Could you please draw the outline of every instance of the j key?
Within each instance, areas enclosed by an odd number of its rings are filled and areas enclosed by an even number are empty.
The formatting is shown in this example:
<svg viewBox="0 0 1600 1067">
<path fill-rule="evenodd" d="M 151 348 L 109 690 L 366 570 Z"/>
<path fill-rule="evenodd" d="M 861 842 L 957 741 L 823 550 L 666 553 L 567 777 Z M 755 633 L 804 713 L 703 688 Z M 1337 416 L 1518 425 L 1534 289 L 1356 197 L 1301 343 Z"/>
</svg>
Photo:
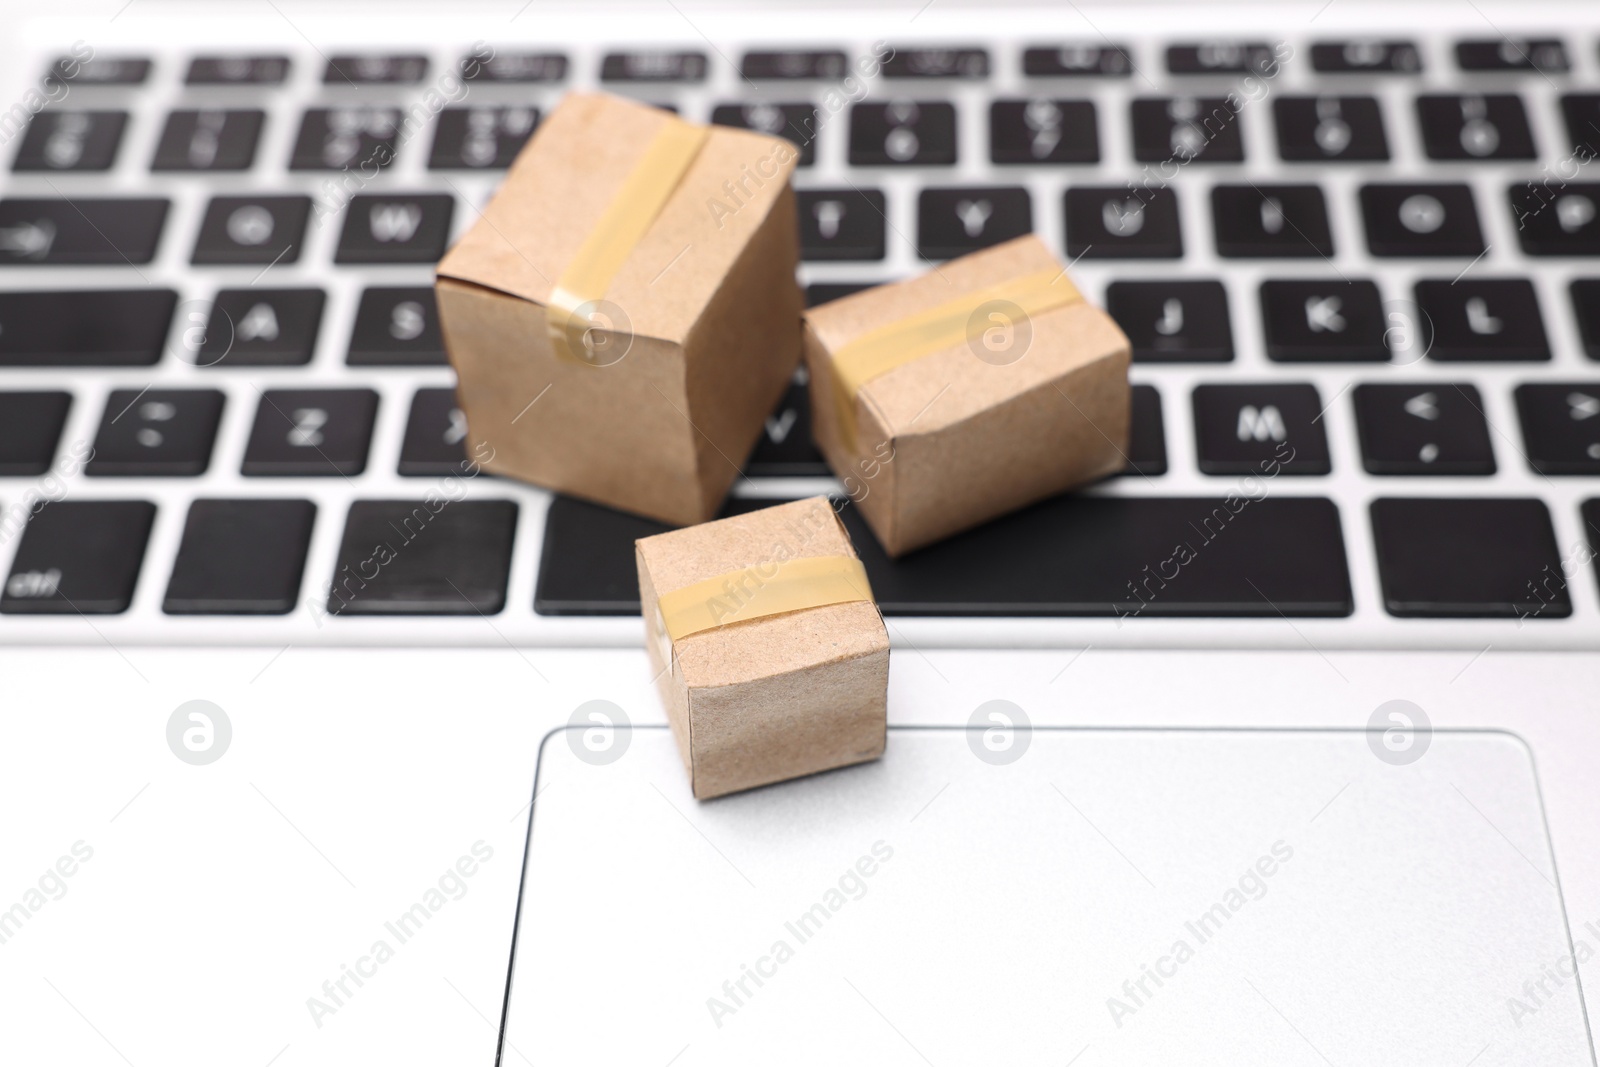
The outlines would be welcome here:
<svg viewBox="0 0 1600 1067">
<path fill-rule="evenodd" d="M 1210 475 L 1323 475 L 1331 470 L 1328 446 L 1321 417 L 1323 407 L 1317 389 L 1312 384 L 1275 384 L 1271 385 L 1200 385 L 1194 389 L 1193 402 L 1199 470 Z"/>
<path fill-rule="evenodd" d="M 438 116 L 429 158 L 429 169 L 503 169 L 509 167 L 537 126 L 540 114 L 537 108 L 520 106 L 500 107 L 445 108 Z"/>
<path fill-rule="evenodd" d="M 1212 190 L 1212 208 L 1218 254 L 1226 258 L 1332 258 L 1334 248 L 1325 201 L 1321 189 L 1311 185 L 1253 185 L 1219 185 Z"/>
<path fill-rule="evenodd" d="M 759 438 L 746 466 L 745 474 L 752 477 L 775 476 L 828 476 L 829 469 L 811 437 L 811 413 L 809 391 L 805 383 L 797 380 L 787 390 L 777 409 L 765 421 L 763 435 Z"/>
<path fill-rule="evenodd" d="M 1485 248 L 1471 189 L 1464 184 L 1366 184 L 1359 189 L 1367 243 L 1372 255 L 1383 257 L 1479 256 Z"/>
<path fill-rule="evenodd" d="M 0 199 L 0 265 L 31 264 L 64 265 L 131 265 L 149 263 L 154 257 L 170 202 L 165 199 L 109 199 L 76 197 L 69 199 Z"/>
<path fill-rule="evenodd" d="M 658 83 L 673 82 L 696 83 L 705 81 L 708 69 L 708 60 L 704 53 L 696 51 L 669 52 L 663 51 L 644 52 L 613 52 L 604 56 L 601 68 L 601 80 L 605 82 Z"/>
<path fill-rule="evenodd" d="M 399 111 L 392 108 L 349 107 L 329 109 L 309 109 L 304 114 L 292 153 L 289 166 L 291 170 L 365 170 L 386 168 L 394 162 L 400 119 Z"/>
<path fill-rule="evenodd" d="M 1374 475 L 1491 475 L 1497 470 L 1481 398 L 1475 386 L 1464 383 L 1432 383 L 1424 384 L 1359 384 L 1352 392 L 1364 469 Z"/>
<path fill-rule="evenodd" d="M 1143 98 L 1132 101 L 1132 115 L 1135 158 L 1141 162 L 1241 162 L 1245 158 L 1239 128 L 1239 115 L 1224 98 L 1181 98 Z"/>
<path fill-rule="evenodd" d="M 1600 382 L 1523 384 L 1514 391 L 1526 454 L 1533 471 L 1545 475 L 1591 475 L 1600 473 Z"/>
<path fill-rule="evenodd" d="M 418 84 L 425 77 L 428 69 L 428 58 L 422 54 L 365 55 L 337 54 L 328 59 L 322 81 L 327 85 L 401 84 Z"/>
<path fill-rule="evenodd" d="M 543 52 L 523 52 L 497 51 L 493 56 L 471 55 L 463 59 L 460 65 L 463 80 L 511 84 L 529 84 L 559 82 L 567 76 L 568 60 L 564 54 Z"/>
<path fill-rule="evenodd" d="M 874 287 L 878 283 L 866 282 L 847 283 L 813 283 L 805 287 L 806 307 L 813 307 L 852 295 Z"/>
<path fill-rule="evenodd" d="M 262 110 L 178 110 L 170 113 L 151 165 L 153 171 L 206 171 L 245 170 L 251 167 L 265 116 Z"/>
<path fill-rule="evenodd" d="M 947 79 L 951 78 L 974 79 L 988 77 L 990 65 L 989 56 L 985 49 L 968 47 L 951 49 L 933 48 L 897 49 L 882 62 L 882 76 L 893 79 Z"/>
<path fill-rule="evenodd" d="M 113 390 L 108 398 L 94 443 L 94 452 L 84 471 L 88 476 L 198 476 L 207 470 L 225 401 L 222 392 L 208 389 L 188 390 Z"/>
<path fill-rule="evenodd" d="M 1429 358 L 1441 361 L 1548 361 L 1551 356 L 1534 289 L 1527 279 L 1477 279 L 1461 278 L 1454 281 L 1438 280 L 1419 281 L 1415 288 L 1423 342 Z"/>
<path fill-rule="evenodd" d="M 218 197 L 211 200 L 201 226 L 191 260 L 195 265 L 249 264 L 262 265 L 292 263 L 298 260 L 311 204 L 310 198 L 305 196 L 275 197 Z"/>
<path fill-rule="evenodd" d="M 1574 308 L 1582 341 L 1588 358 L 1600 361 L 1600 279 L 1579 279 L 1572 282 L 1569 288 L 1569 295 Z"/>
<path fill-rule="evenodd" d="M 166 614 L 283 615 L 295 609 L 317 508 L 311 501 L 300 499 L 257 500 L 200 498 L 191 503 L 162 607 Z"/>
<path fill-rule="evenodd" d="M 1155 477 L 1165 474 L 1168 468 L 1160 394 L 1154 386 L 1138 384 L 1131 387 L 1132 414 L 1127 455 L 1128 465 L 1123 474 L 1147 477 Z"/>
<path fill-rule="evenodd" d="M 60 57 L 51 66 L 46 78 L 52 82 L 63 82 L 75 87 L 88 87 L 98 85 L 130 86 L 144 84 L 152 68 L 152 60 L 141 57 L 105 57 L 83 58 L 74 55 Z"/>
<path fill-rule="evenodd" d="M 1390 157 L 1380 109 L 1376 99 L 1369 96 L 1281 96 L 1274 100 L 1274 114 L 1280 157 L 1287 161 L 1304 162 L 1342 161 L 1387 161 Z"/>
<path fill-rule="evenodd" d="M 263 55 L 259 56 L 216 56 L 196 57 L 191 61 L 184 82 L 189 85 L 276 85 L 285 82 L 290 66 L 289 57 L 282 55 Z"/>
<path fill-rule="evenodd" d="M 448 241 L 455 198 L 449 194 L 362 194 L 351 197 L 334 262 L 342 264 L 375 263 L 436 263 L 443 254 Z"/>
<path fill-rule="evenodd" d="M 263 289 L 253 288 L 221 289 L 216 295 L 202 342 L 190 358 L 199 366 L 302 366 L 312 361 L 326 297 L 322 289 Z"/>
<path fill-rule="evenodd" d="M 1265 43 L 1219 42 L 1205 42 L 1169 46 L 1166 51 L 1166 62 L 1169 73 L 1182 75 L 1217 74 L 1275 73 L 1278 65 L 1271 46 Z"/>
<path fill-rule="evenodd" d="M 447 362 L 432 288 L 368 288 L 363 291 L 348 350 L 347 363 L 351 365 L 378 366 L 443 365 Z"/>
<path fill-rule="evenodd" d="M 886 201 L 881 189 L 806 189 L 796 193 L 797 197 L 802 259 L 809 261 L 863 261 L 884 259 L 886 252 Z"/>
<path fill-rule="evenodd" d="M 1386 321 L 1378 286 L 1367 280 L 1292 281 L 1277 280 L 1261 283 L 1260 298 L 1268 358 L 1278 362 L 1310 362 L 1387 361 L 1392 357 L 1386 341 Z"/>
<path fill-rule="evenodd" d="M 1030 100 L 996 100 L 990 107 L 990 158 L 996 164 L 1095 163 L 1100 159 L 1096 110 L 1091 101 L 1037 98 Z"/>
<path fill-rule="evenodd" d="M 1031 198 L 1026 188 L 1019 187 L 998 187 L 924 189 L 919 196 L 918 249 L 920 257 L 928 261 L 953 258 L 1033 232 Z"/>
<path fill-rule="evenodd" d="M 889 615 L 1044 616 L 1341 616 L 1353 609 L 1338 509 L 1328 500 L 1271 496 L 1262 500 L 1096 496 L 1064 494 L 893 562 L 885 557 L 851 505 L 840 512 L 861 556 L 879 606 Z M 548 511 L 534 608 L 544 615 L 638 614 L 639 605 L 633 541 L 664 530 L 656 523 L 569 498 L 556 497 Z M 761 501 L 735 500 L 728 509 L 735 513 L 763 505 Z"/>
<path fill-rule="evenodd" d="M 1600 93 L 1583 93 L 1579 94 L 1566 94 L 1561 97 L 1561 106 L 1570 143 L 1579 159 L 1593 161 L 1600 153 Z M 1557 177 L 1573 177 L 1568 172 Z"/>
<path fill-rule="evenodd" d="M 848 58 L 844 52 L 835 50 L 813 51 L 754 51 L 745 53 L 741 61 L 741 74 L 743 78 L 756 81 L 767 80 L 837 80 L 845 74 L 848 67 Z"/>
<path fill-rule="evenodd" d="M 1027 48 L 1023 55 L 1023 74 L 1032 77 L 1061 77 L 1084 76 L 1126 77 L 1132 74 L 1133 66 L 1127 47 L 1103 44 L 1074 43 L 1052 48 L 1038 47 Z"/>
<path fill-rule="evenodd" d="M 1391 73 L 1410 74 L 1419 72 L 1423 67 L 1416 44 L 1408 41 L 1351 40 L 1314 43 L 1311 48 L 1311 63 L 1315 71 L 1325 73 Z"/>
<path fill-rule="evenodd" d="M 1536 71 L 1548 73 L 1562 73 L 1570 68 L 1564 44 L 1559 39 L 1521 39 L 1497 38 L 1457 42 L 1455 49 L 1457 61 L 1461 69 L 1467 71 Z"/>
<path fill-rule="evenodd" d="M 351 503 L 327 601 L 327 611 L 334 615 L 493 615 L 503 611 L 518 508 L 511 500 L 435 500 L 359 500 Z"/>
<path fill-rule="evenodd" d="M 809 103 L 760 103 L 718 105 L 713 109 L 711 120 L 714 124 L 750 130 L 785 138 L 799 148 L 798 165 L 804 167 L 814 164 L 818 119 L 817 109 Z"/>
<path fill-rule="evenodd" d="M 856 165 L 953 165 L 957 159 L 955 110 L 952 104 L 944 102 L 900 100 L 887 103 L 858 103 L 851 108 L 849 163 Z"/>
<path fill-rule="evenodd" d="M 1541 500 L 1507 498 L 1447 499 L 1380 498 L 1371 504 L 1371 522 L 1386 611 L 1398 617 L 1561 618 L 1571 615 L 1571 605 L 1548 509 Z"/>
<path fill-rule="evenodd" d="M 1170 188 L 1162 187 L 1135 189 L 1130 186 L 1085 187 L 1076 185 L 1065 193 L 1066 252 L 1070 258 L 1180 258 L 1183 251 L 1176 196 Z"/>
<path fill-rule="evenodd" d="M 171 289 L 148 287 L 132 290 L 93 290 L 0 292 L 0 366 L 147 366 L 160 360 L 178 295 Z"/>
<path fill-rule="evenodd" d="M 349 476 L 359 474 L 365 469 L 378 401 L 377 393 L 369 389 L 332 389 L 328 390 L 268 390 L 262 393 L 241 469 L 245 476 Z"/>
<path fill-rule="evenodd" d="M 448 388 L 422 388 L 414 394 L 409 413 L 398 465 L 398 473 L 403 476 L 426 476 L 433 477 L 464 473 L 471 465 L 465 453 L 467 426 L 464 414 L 458 406 L 455 390 Z"/>
<path fill-rule="evenodd" d="M 106 171 L 113 165 L 128 118 L 126 111 L 45 111 L 32 116 L 13 163 L 13 170 L 19 172 L 88 171 Z"/>
<path fill-rule="evenodd" d="M 1511 209 L 1523 251 L 1530 256 L 1600 256 L 1600 183 L 1572 183 L 1547 179 L 1539 184 L 1532 181 L 1511 186 L 1509 190 Z"/>
<path fill-rule="evenodd" d="M 36 392 L 0 392 L 0 477 L 33 476 L 46 473 L 51 467 L 72 400 L 71 394 L 62 391 Z"/>
<path fill-rule="evenodd" d="M 25 528 L 0 600 L 0 612 L 18 614 L 116 614 L 126 611 L 131 603 L 156 509 L 153 503 L 135 500 L 99 501 L 62 500 L 36 511 Z"/>
<path fill-rule="evenodd" d="M 1219 281 L 1117 281 L 1106 288 L 1106 307 L 1131 342 L 1134 362 L 1227 362 L 1235 359 L 1226 292 Z"/>
<path fill-rule="evenodd" d="M 1427 156 L 1437 160 L 1508 159 L 1534 159 L 1535 152 L 1527 117 L 1521 98 L 1512 94 L 1486 95 L 1429 94 L 1417 97 L 1417 108 Z"/>
</svg>

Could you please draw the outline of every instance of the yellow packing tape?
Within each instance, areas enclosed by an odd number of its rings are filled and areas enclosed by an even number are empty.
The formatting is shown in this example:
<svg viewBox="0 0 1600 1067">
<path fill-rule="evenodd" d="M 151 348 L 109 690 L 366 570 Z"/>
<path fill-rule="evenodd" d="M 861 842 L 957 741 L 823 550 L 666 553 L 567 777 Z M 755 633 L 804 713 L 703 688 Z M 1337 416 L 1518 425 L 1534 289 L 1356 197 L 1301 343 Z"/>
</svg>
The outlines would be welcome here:
<svg viewBox="0 0 1600 1067">
<path fill-rule="evenodd" d="M 848 602 L 873 602 L 866 572 L 858 558 L 845 556 L 799 558 L 754 565 L 706 580 L 659 596 L 658 607 L 664 628 L 671 641 L 729 624 L 773 615 Z"/>
</svg>

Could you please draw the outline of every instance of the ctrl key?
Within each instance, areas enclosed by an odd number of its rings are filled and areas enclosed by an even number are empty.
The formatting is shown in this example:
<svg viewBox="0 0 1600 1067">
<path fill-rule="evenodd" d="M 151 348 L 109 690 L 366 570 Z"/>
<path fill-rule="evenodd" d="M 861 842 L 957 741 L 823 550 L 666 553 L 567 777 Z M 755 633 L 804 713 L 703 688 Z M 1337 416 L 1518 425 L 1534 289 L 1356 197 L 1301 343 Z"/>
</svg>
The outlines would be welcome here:
<svg viewBox="0 0 1600 1067">
<path fill-rule="evenodd" d="M 156 510 L 155 504 L 145 501 L 121 500 L 117 501 L 64 501 L 46 504 L 27 522 L 0 600 L 0 614 L 119 614 L 129 609 Z"/>
</svg>

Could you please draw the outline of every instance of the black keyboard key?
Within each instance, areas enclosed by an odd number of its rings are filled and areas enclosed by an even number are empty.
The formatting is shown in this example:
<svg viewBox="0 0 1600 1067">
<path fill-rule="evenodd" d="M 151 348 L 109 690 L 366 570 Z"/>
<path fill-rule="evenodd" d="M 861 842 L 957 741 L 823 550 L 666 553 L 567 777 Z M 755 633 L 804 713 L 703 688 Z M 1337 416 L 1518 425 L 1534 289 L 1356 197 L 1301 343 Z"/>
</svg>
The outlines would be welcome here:
<svg viewBox="0 0 1600 1067">
<path fill-rule="evenodd" d="M 1278 362 L 1310 362 L 1387 361 L 1392 357 L 1386 339 L 1387 322 L 1379 291 L 1373 282 L 1364 280 L 1294 281 L 1275 280 L 1262 283 L 1260 297 L 1268 358 Z"/>
<path fill-rule="evenodd" d="M 1126 258 L 1130 259 L 1179 258 L 1184 254 L 1176 194 L 1165 186 L 1135 189 L 1130 186 L 1073 186 L 1066 192 L 1064 202 L 1067 253 L 1070 258 Z"/>
<path fill-rule="evenodd" d="M 1530 39 L 1500 38 L 1459 41 L 1454 48 L 1458 64 L 1463 71 L 1522 71 L 1552 73 L 1565 73 L 1570 67 L 1564 44 L 1560 40 L 1548 38 Z"/>
<path fill-rule="evenodd" d="M 1570 284 L 1569 293 L 1579 328 L 1579 332 L 1587 357 L 1600 362 L 1600 279 L 1577 279 Z"/>
<path fill-rule="evenodd" d="M 956 48 L 920 48 L 896 49 L 882 61 L 881 76 L 891 79 L 978 79 L 987 77 L 990 69 L 989 55 L 986 49 L 973 47 Z"/>
<path fill-rule="evenodd" d="M 924 189 L 918 198 L 918 251 L 921 258 L 928 260 L 950 259 L 1031 233 L 1033 228 L 1030 194 L 1025 187 L 992 187 Z"/>
<path fill-rule="evenodd" d="M 71 393 L 59 391 L 14 392 L 0 392 L 0 477 L 33 476 L 46 473 L 51 467 L 72 401 Z"/>
<path fill-rule="evenodd" d="M 0 614 L 119 614 L 129 609 L 157 508 L 151 502 L 132 500 L 105 501 L 61 500 L 35 511 L 25 528 L 0 600 Z"/>
<path fill-rule="evenodd" d="M 614 52 L 604 55 L 601 67 L 601 82 L 612 83 L 698 83 L 706 80 L 709 64 L 705 53 L 697 51 L 643 51 L 639 52 Z"/>
<path fill-rule="evenodd" d="M 745 475 L 753 477 L 784 476 L 816 477 L 826 476 L 831 472 L 811 437 L 811 412 L 809 390 L 805 382 L 797 380 L 788 389 L 774 412 L 766 418 L 763 435 L 758 439 L 745 468 Z"/>
<path fill-rule="evenodd" d="M 1439 499 L 1380 498 L 1371 504 L 1371 522 L 1386 611 L 1397 617 L 1562 618 L 1571 615 L 1571 603 L 1548 510 L 1542 500 L 1509 498 Z"/>
<path fill-rule="evenodd" d="M 96 477 L 148 476 L 155 477 L 198 476 L 207 470 L 224 405 L 224 394 L 211 389 L 146 390 L 114 389 L 108 397 L 85 474 Z"/>
<path fill-rule="evenodd" d="M 863 261 L 882 260 L 886 253 L 886 203 L 883 191 L 876 189 L 845 188 L 800 190 L 796 193 L 802 258 L 808 261 Z"/>
<path fill-rule="evenodd" d="M 350 476 L 359 474 L 365 469 L 378 402 L 378 393 L 369 389 L 331 389 L 323 390 L 266 390 L 262 394 L 240 472 L 247 476 Z"/>
<path fill-rule="evenodd" d="M 347 364 L 355 366 L 445 365 L 448 361 L 439 325 L 433 288 L 414 288 L 374 287 L 363 290 L 347 354 Z"/>
<path fill-rule="evenodd" d="M 258 109 L 234 110 L 176 110 L 169 114 L 151 166 L 152 171 L 234 171 L 250 169 L 266 114 Z"/>
<path fill-rule="evenodd" d="M 472 465 L 465 452 L 467 425 L 464 414 L 458 406 L 455 390 L 448 388 L 422 388 L 414 394 L 409 412 L 397 472 L 402 476 L 435 477 L 465 473 Z"/>
<path fill-rule="evenodd" d="M 1289 384 L 1200 385 L 1195 388 L 1192 396 L 1199 469 L 1209 475 L 1321 475 L 1331 472 L 1329 449 L 1321 418 L 1323 407 L 1315 385 L 1295 383 Z"/>
<path fill-rule="evenodd" d="M 1235 358 L 1226 291 L 1219 281 L 1114 281 L 1106 290 L 1106 308 L 1129 338 L 1134 362 L 1229 362 Z"/>
<path fill-rule="evenodd" d="M 1218 255 L 1227 258 L 1332 258 L 1334 248 L 1326 204 L 1321 188 L 1313 185 L 1219 185 L 1212 189 L 1212 211 Z"/>
<path fill-rule="evenodd" d="M 1387 161 L 1390 157 L 1381 111 L 1377 99 L 1370 96 L 1279 96 L 1274 101 L 1273 109 L 1280 157 L 1286 161 L 1301 162 L 1350 161 Z"/>
<path fill-rule="evenodd" d="M 849 162 L 854 165 L 954 165 L 957 159 L 956 113 L 952 104 L 946 102 L 901 100 L 884 103 L 858 103 L 851 108 Z"/>
<path fill-rule="evenodd" d="M 249 264 L 262 265 L 292 263 L 298 260 L 306 225 L 311 209 L 311 199 L 306 196 L 278 196 L 274 197 L 216 197 L 210 201 L 193 251 L 192 262 L 197 265 Z"/>
<path fill-rule="evenodd" d="M 1514 391 L 1526 456 L 1533 470 L 1542 475 L 1600 475 L 1600 382 L 1522 384 Z"/>
<path fill-rule="evenodd" d="M 518 507 L 511 500 L 429 500 L 357 500 L 350 507 L 327 601 L 327 612 L 336 615 L 495 615 L 504 609 Z"/>
<path fill-rule="evenodd" d="M 752 81 L 773 80 L 838 80 L 846 73 L 849 63 L 847 55 L 841 50 L 783 50 L 779 51 L 754 51 L 745 53 L 741 60 L 741 77 Z"/>
<path fill-rule="evenodd" d="M 33 172 L 106 171 L 113 165 L 128 118 L 126 111 L 43 111 L 32 116 L 13 162 L 15 172 Z"/>
<path fill-rule="evenodd" d="M 1029 47 L 1023 52 L 1023 72 L 1030 77 L 1070 77 L 1081 76 L 1126 77 L 1132 74 L 1133 68 L 1129 48 L 1112 44 L 1092 43 L 1072 43 L 1053 47 Z"/>
<path fill-rule="evenodd" d="M 1475 386 L 1464 383 L 1368 384 L 1358 385 L 1352 392 L 1364 469 L 1373 475 L 1492 475 L 1496 466 L 1482 400 Z"/>
<path fill-rule="evenodd" d="M 1131 105 L 1135 157 L 1139 162 L 1172 163 L 1204 162 L 1209 163 L 1242 162 L 1244 158 L 1239 113 L 1226 98 L 1136 98 Z"/>
<path fill-rule="evenodd" d="M 322 81 L 328 85 L 377 85 L 419 84 L 427 74 L 428 60 L 424 54 L 336 54 L 328 59 Z"/>
<path fill-rule="evenodd" d="M 1593 161 L 1600 153 L 1600 93 L 1565 94 L 1561 98 L 1561 106 L 1570 144 L 1579 160 Z M 1573 177 L 1570 173 L 1558 177 Z"/>
<path fill-rule="evenodd" d="M 1455 281 L 1435 280 L 1418 281 L 1415 289 L 1424 346 L 1430 359 L 1442 361 L 1546 361 L 1552 358 L 1534 289 L 1527 279 L 1479 279 L 1459 278 Z"/>
<path fill-rule="evenodd" d="M 1278 70 L 1278 62 L 1271 45 L 1263 43 L 1213 41 L 1200 43 L 1172 45 L 1165 50 L 1168 73 L 1179 75 L 1223 74 L 1227 75 L 1248 74 L 1275 76 Z"/>
<path fill-rule="evenodd" d="M 756 131 L 772 136 L 786 138 L 799 149 L 798 167 L 811 166 L 815 160 L 816 139 L 819 126 L 818 111 L 812 104 L 796 102 L 784 103 L 758 102 L 754 103 L 719 105 L 713 109 L 711 119 L 713 124 Z"/>
<path fill-rule="evenodd" d="M 1086 100 L 1036 98 L 1030 100 L 1010 99 L 993 101 L 990 108 L 990 158 L 995 164 L 1094 163 L 1100 160 L 1097 119 L 1094 103 Z"/>
<path fill-rule="evenodd" d="M 873 287 L 879 283 L 867 282 L 843 282 L 841 283 L 812 283 L 805 288 L 806 307 L 813 307 L 852 295 Z"/>
<path fill-rule="evenodd" d="M 178 295 L 171 289 L 148 287 L 132 290 L 19 291 L 0 292 L 0 366 L 149 366 L 160 360 Z"/>
<path fill-rule="evenodd" d="M 463 80 L 508 84 L 530 84 L 560 82 L 568 75 L 568 58 L 565 54 L 545 52 L 514 52 L 501 50 L 488 57 L 478 54 L 467 56 L 460 63 Z"/>
<path fill-rule="evenodd" d="M 1536 155 L 1527 116 L 1521 98 L 1511 94 L 1479 95 L 1427 94 L 1417 97 L 1417 109 L 1427 155 L 1435 160 L 1514 159 L 1533 159 Z"/>
<path fill-rule="evenodd" d="M 1311 48 L 1311 62 L 1313 70 L 1323 73 L 1351 73 L 1355 74 L 1382 73 L 1414 74 L 1422 70 L 1422 61 L 1416 44 L 1412 41 L 1357 39 L 1314 43 Z"/>
<path fill-rule="evenodd" d="M 462 108 L 447 108 L 439 112 L 429 158 L 429 169 L 503 169 L 509 167 L 537 126 L 540 116 L 538 108 L 523 106 L 474 106 Z"/>
<path fill-rule="evenodd" d="M 1530 181 L 1509 187 L 1511 209 L 1522 251 L 1531 256 L 1600 256 L 1600 183 L 1572 183 L 1548 178 L 1538 183 Z"/>
<path fill-rule="evenodd" d="M 1382 257 L 1476 257 L 1486 250 L 1471 190 L 1466 184 L 1366 184 L 1359 189 L 1367 243 L 1371 254 Z"/>
<path fill-rule="evenodd" d="M 351 197 L 334 262 L 342 264 L 385 263 L 412 263 L 435 264 L 442 256 L 448 243 L 455 198 L 449 194 L 362 194 Z"/>
<path fill-rule="evenodd" d="M 259 55 L 255 56 L 203 56 L 192 59 L 185 77 L 185 83 L 189 85 L 279 85 L 285 81 L 290 67 L 290 59 L 284 55 Z"/>
<path fill-rule="evenodd" d="M 198 499 L 191 503 L 162 607 L 170 615 L 284 615 L 296 608 L 317 507 L 304 499 Z"/>
<path fill-rule="evenodd" d="M 191 361 L 200 366 L 303 366 L 312 360 L 326 298 L 322 289 L 268 289 L 247 288 L 218 290 L 201 344 L 192 352 Z"/>
<path fill-rule="evenodd" d="M 143 57 L 85 57 L 76 54 L 60 57 L 52 64 L 46 76 L 47 82 L 53 84 L 64 83 L 73 88 L 87 88 L 95 86 L 128 86 L 141 85 L 147 80 L 153 65 L 150 59 Z"/>
<path fill-rule="evenodd" d="M 149 263 L 154 257 L 170 204 L 166 199 L 112 199 L 75 197 L 70 199 L 0 199 L 0 265 L 133 265 Z"/>
<path fill-rule="evenodd" d="M 389 167 L 394 162 L 401 117 L 398 109 L 382 107 L 346 107 L 329 109 L 309 109 L 304 114 L 291 155 L 290 170 L 355 170 L 361 172 Z"/>
<path fill-rule="evenodd" d="M 1131 387 L 1131 418 L 1129 444 L 1127 452 L 1128 465 L 1123 474 L 1153 478 L 1165 474 L 1168 468 L 1161 400 L 1160 394 L 1153 385 L 1136 384 Z"/>
</svg>

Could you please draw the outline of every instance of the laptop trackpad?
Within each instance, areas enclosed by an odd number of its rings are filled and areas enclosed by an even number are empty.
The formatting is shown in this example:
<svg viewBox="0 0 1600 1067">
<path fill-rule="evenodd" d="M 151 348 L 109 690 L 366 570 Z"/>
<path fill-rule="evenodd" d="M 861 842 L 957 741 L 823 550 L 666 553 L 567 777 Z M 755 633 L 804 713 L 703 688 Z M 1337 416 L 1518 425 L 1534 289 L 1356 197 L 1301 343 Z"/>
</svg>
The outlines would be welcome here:
<svg viewBox="0 0 1600 1067">
<path fill-rule="evenodd" d="M 690 798 L 674 742 L 666 729 L 633 729 L 597 755 L 577 730 L 554 733 L 542 748 L 501 1063 L 957 1065 L 965 1063 L 1592 1064 L 1586 1025 L 1533 765 L 1521 742 L 1498 732 L 1436 732 L 1422 757 L 1403 765 L 1381 758 L 1361 731 L 1036 730 L 1025 737 L 947 729 L 893 729 L 882 762 L 701 804 Z"/>
</svg>

